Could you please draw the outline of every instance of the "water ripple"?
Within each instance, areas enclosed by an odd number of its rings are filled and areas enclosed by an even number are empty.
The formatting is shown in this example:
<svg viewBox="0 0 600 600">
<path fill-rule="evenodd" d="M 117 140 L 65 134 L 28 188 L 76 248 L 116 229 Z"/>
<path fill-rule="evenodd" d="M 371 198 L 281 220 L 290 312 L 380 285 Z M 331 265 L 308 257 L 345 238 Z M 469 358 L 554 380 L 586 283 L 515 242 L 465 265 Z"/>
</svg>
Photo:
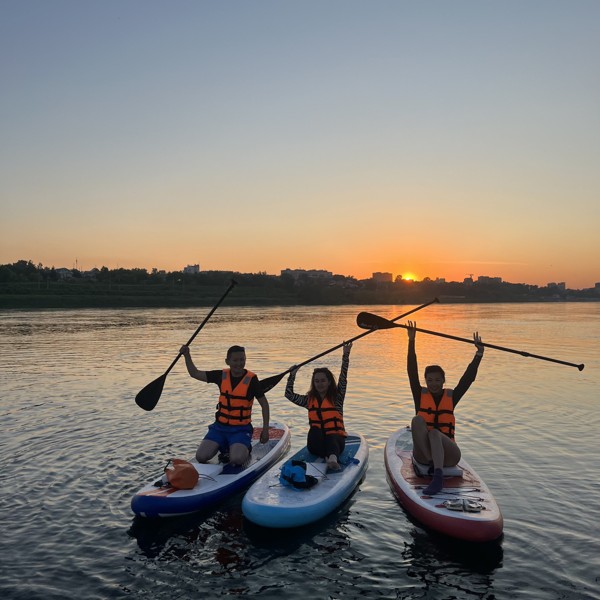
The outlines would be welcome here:
<svg viewBox="0 0 600 600">
<path fill-rule="evenodd" d="M 392 430 L 409 422 L 414 410 L 405 375 L 406 333 L 401 330 L 378 332 L 356 343 L 352 351 L 345 419 L 349 429 L 364 432 L 370 445 L 368 475 L 349 501 L 325 519 L 298 531 L 269 531 L 246 522 L 240 512 L 241 495 L 206 513 L 155 521 L 135 518 L 129 510 L 130 497 L 143 482 L 155 476 L 169 458 L 192 456 L 212 417 L 216 400 L 215 389 L 189 379 L 182 362 L 169 375 L 159 403 L 152 413 L 143 412 L 132 402 L 138 390 L 163 373 L 205 313 L 194 309 L 165 310 L 0 311 L 0 412 L 3 426 L 0 459 L 5 479 L 0 498 L 5 515 L 9 510 L 12 526 L 3 528 L 1 593 L 13 599 L 118 598 L 216 598 L 224 595 L 298 598 L 507 599 L 514 597 L 542 600 L 600 599 L 596 578 L 600 550 L 595 530 L 600 519 L 599 459 L 595 441 L 600 422 L 595 400 L 598 387 L 600 318 L 598 305 L 504 305 L 432 306 L 418 315 L 418 326 L 465 337 L 477 329 L 488 341 L 587 364 L 584 372 L 498 352 L 486 351 L 477 381 L 457 409 L 457 439 L 470 463 L 492 488 L 505 516 L 505 537 L 490 545 L 461 544 L 427 531 L 403 512 L 386 484 L 382 450 Z M 393 318 L 411 307 L 349 307 L 223 308 L 194 342 L 192 353 L 199 368 L 221 368 L 227 346 L 242 342 L 247 348 L 249 367 L 264 376 L 274 375 L 358 333 L 354 318 L 361 309 Z M 470 347 L 420 335 L 417 341 L 420 367 L 443 358 L 450 386 L 455 384 L 473 355 Z M 268 394 L 273 418 L 288 422 L 292 430 L 292 451 L 304 446 L 308 414 L 283 398 L 285 379 Z M 341 354 L 337 350 L 316 362 L 338 372 Z M 312 364 L 298 374 L 297 390 L 307 390 Z"/>
</svg>

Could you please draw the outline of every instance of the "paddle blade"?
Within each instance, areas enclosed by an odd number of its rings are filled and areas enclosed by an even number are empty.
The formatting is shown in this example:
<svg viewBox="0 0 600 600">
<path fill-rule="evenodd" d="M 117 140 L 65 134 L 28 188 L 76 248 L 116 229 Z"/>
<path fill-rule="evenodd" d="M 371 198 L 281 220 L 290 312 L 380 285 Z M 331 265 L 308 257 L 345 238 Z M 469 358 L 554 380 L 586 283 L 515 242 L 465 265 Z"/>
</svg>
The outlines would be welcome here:
<svg viewBox="0 0 600 600">
<path fill-rule="evenodd" d="M 150 383 L 141 390 L 136 396 L 135 401 L 139 407 L 147 411 L 153 410 L 160 398 L 163 389 L 167 374 L 166 373 Z"/>
<path fill-rule="evenodd" d="M 360 328 L 373 330 L 374 329 L 386 329 L 393 328 L 399 326 L 384 318 L 374 314 L 366 312 L 360 312 L 357 317 L 357 324 Z"/>
<path fill-rule="evenodd" d="M 282 374 L 269 377 L 264 379 L 260 381 L 260 385 L 262 389 L 265 394 L 273 388 L 279 383 L 286 373 L 282 373 Z"/>
</svg>

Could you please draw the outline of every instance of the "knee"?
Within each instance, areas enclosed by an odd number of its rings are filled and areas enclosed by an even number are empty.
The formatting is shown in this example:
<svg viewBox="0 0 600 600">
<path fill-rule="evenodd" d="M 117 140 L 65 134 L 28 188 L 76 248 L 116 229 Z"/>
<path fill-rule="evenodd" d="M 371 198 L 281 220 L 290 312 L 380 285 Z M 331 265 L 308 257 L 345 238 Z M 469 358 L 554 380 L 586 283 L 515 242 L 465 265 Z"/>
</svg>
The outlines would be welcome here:
<svg viewBox="0 0 600 600">
<path fill-rule="evenodd" d="M 432 428 L 432 429 L 428 431 L 428 436 L 430 440 L 441 440 L 443 435 L 440 431 L 434 428 Z"/>
<path fill-rule="evenodd" d="M 412 429 L 421 430 L 427 429 L 427 425 L 423 417 L 418 415 L 414 417 L 413 418 L 411 422 L 411 427 Z"/>
<path fill-rule="evenodd" d="M 230 463 L 234 465 L 241 465 L 245 463 L 248 457 L 249 453 L 248 449 L 242 445 L 234 445 L 237 447 L 230 447 Z"/>
<path fill-rule="evenodd" d="M 461 459 L 462 454 L 460 448 L 454 442 L 450 441 L 450 443 L 446 443 L 444 448 L 445 456 L 445 466 L 455 466 Z"/>
<path fill-rule="evenodd" d="M 208 449 L 206 445 L 203 441 L 198 447 L 196 451 L 196 460 L 200 463 L 205 463 L 209 461 L 215 455 L 217 450 L 213 451 L 209 447 Z"/>
</svg>

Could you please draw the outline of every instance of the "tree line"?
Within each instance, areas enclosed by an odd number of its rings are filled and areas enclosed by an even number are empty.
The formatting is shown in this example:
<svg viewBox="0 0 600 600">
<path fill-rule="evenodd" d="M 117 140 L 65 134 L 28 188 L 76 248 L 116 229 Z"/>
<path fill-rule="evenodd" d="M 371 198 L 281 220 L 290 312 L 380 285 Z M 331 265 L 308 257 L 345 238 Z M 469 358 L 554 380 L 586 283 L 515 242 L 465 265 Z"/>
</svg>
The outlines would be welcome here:
<svg viewBox="0 0 600 600">
<path fill-rule="evenodd" d="M 76 269 L 62 270 L 23 260 L 14 263 L 0 265 L 0 307 L 121 306 L 182 306 L 205 305 L 213 301 L 234 278 L 239 285 L 229 301 L 238 304 L 290 305 L 297 304 L 419 304 L 437 297 L 443 302 L 511 302 L 600 300 L 597 289 L 569 290 L 554 286 L 539 287 L 535 285 L 509 283 L 486 278 L 473 282 L 448 282 L 426 278 L 422 281 L 409 281 L 398 278 L 394 281 L 358 280 L 352 277 L 337 275 L 325 278 L 313 277 L 307 272 L 295 277 L 288 274 L 270 275 L 265 272 L 253 273 L 242 273 L 231 271 L 202 271 L 197 273 L 169 272 L 140 268 L 126 269 L 122 268 L 112 269 L 105 267 L 86 272 Z"/>
</svg>

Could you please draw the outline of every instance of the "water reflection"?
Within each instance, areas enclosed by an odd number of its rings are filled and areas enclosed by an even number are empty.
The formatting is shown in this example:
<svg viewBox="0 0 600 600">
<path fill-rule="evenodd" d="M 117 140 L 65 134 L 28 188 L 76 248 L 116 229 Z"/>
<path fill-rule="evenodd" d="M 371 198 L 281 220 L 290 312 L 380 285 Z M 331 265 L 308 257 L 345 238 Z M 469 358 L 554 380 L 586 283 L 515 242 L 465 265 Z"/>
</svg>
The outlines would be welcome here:
<svg viewBox="0 0 600 600">
<path fill-rule="evenodd" d="M 439 597 L 440 590 L 445 590 L 450 598 L 462 597 L 461 593 L 471 598 L 489 599 L 494 598 L 494 575 L 498 569 L 502 568 L 503 555 L 502 538 L 489 543 L 476 543 L 460 541 L 427 529 L 417 522 L 399 505 L 406 519 L 411 523 L 401 555 L 407 570 L 406 575 L 410 578 L 419 582 L 419 593 L 399 596 L 405 599 Z"/>
<path fill-rule="evenodd" d="M 193 514 L 179 517 L 150 519 L 134 516 L 128 535 L 136 539 L 139 549 L 145 557 L 152 559 L 160 556 L 171 539 L 178 537 L 186 541 L 189 547 L 201 537 L 201 530 L 203 522 L 208 518 L 208 514 L 200 512 Z"/>
<path fill-rule="evenodd" d="M 318 521 L 306 526 L 287 529 L 274 529 L 258 526 L 243 517 L 241 510 L 241 496 L 229 500 L 225 505 L 215 509 L 209 509 L 186 516 L 152 519 L 135 516 L 128 531 L 128 535 L 136 540 L 140 551 L 146 558 L 166 560 L 170 558 L 187 561 L 195 561 L 195 548 L 205 552 L 209 546 L 213 548 L 212 556 L 216 562 L 229 571 L 245 566 L 244 557 L 252 548 L 266 550 L 271 557 L 290 554 L 305 544 L 313 544 L 316 537 L 325 536 L 332 530 L 339 532 L 348 521 L 357 489 L 339 508 Z M 325 553 L 334 553 L 340 542 L 337 538 L 334 546 L 322 544 L 319 550 Z"/>
<path fill-rule="evenodd" d="M 502 568 L 503 553 L 502 538 L 492 542 L 482 543 L 462 542 L 423 528 L 415 523 L 415 527 L 409 532 L 413 539 L 403 550 L 403 557 L 410 561 L 415 573 L 425 570 L 430 570 L 432 561 L 446 569 L 449 561 L 456 563 L 462 568 L 466 568 L 470 572 L 485 575 L 491 575 L 498 569 Z M 424 580 L 428 578 L 423 574 L 420 578 Z"/>
</svg>

